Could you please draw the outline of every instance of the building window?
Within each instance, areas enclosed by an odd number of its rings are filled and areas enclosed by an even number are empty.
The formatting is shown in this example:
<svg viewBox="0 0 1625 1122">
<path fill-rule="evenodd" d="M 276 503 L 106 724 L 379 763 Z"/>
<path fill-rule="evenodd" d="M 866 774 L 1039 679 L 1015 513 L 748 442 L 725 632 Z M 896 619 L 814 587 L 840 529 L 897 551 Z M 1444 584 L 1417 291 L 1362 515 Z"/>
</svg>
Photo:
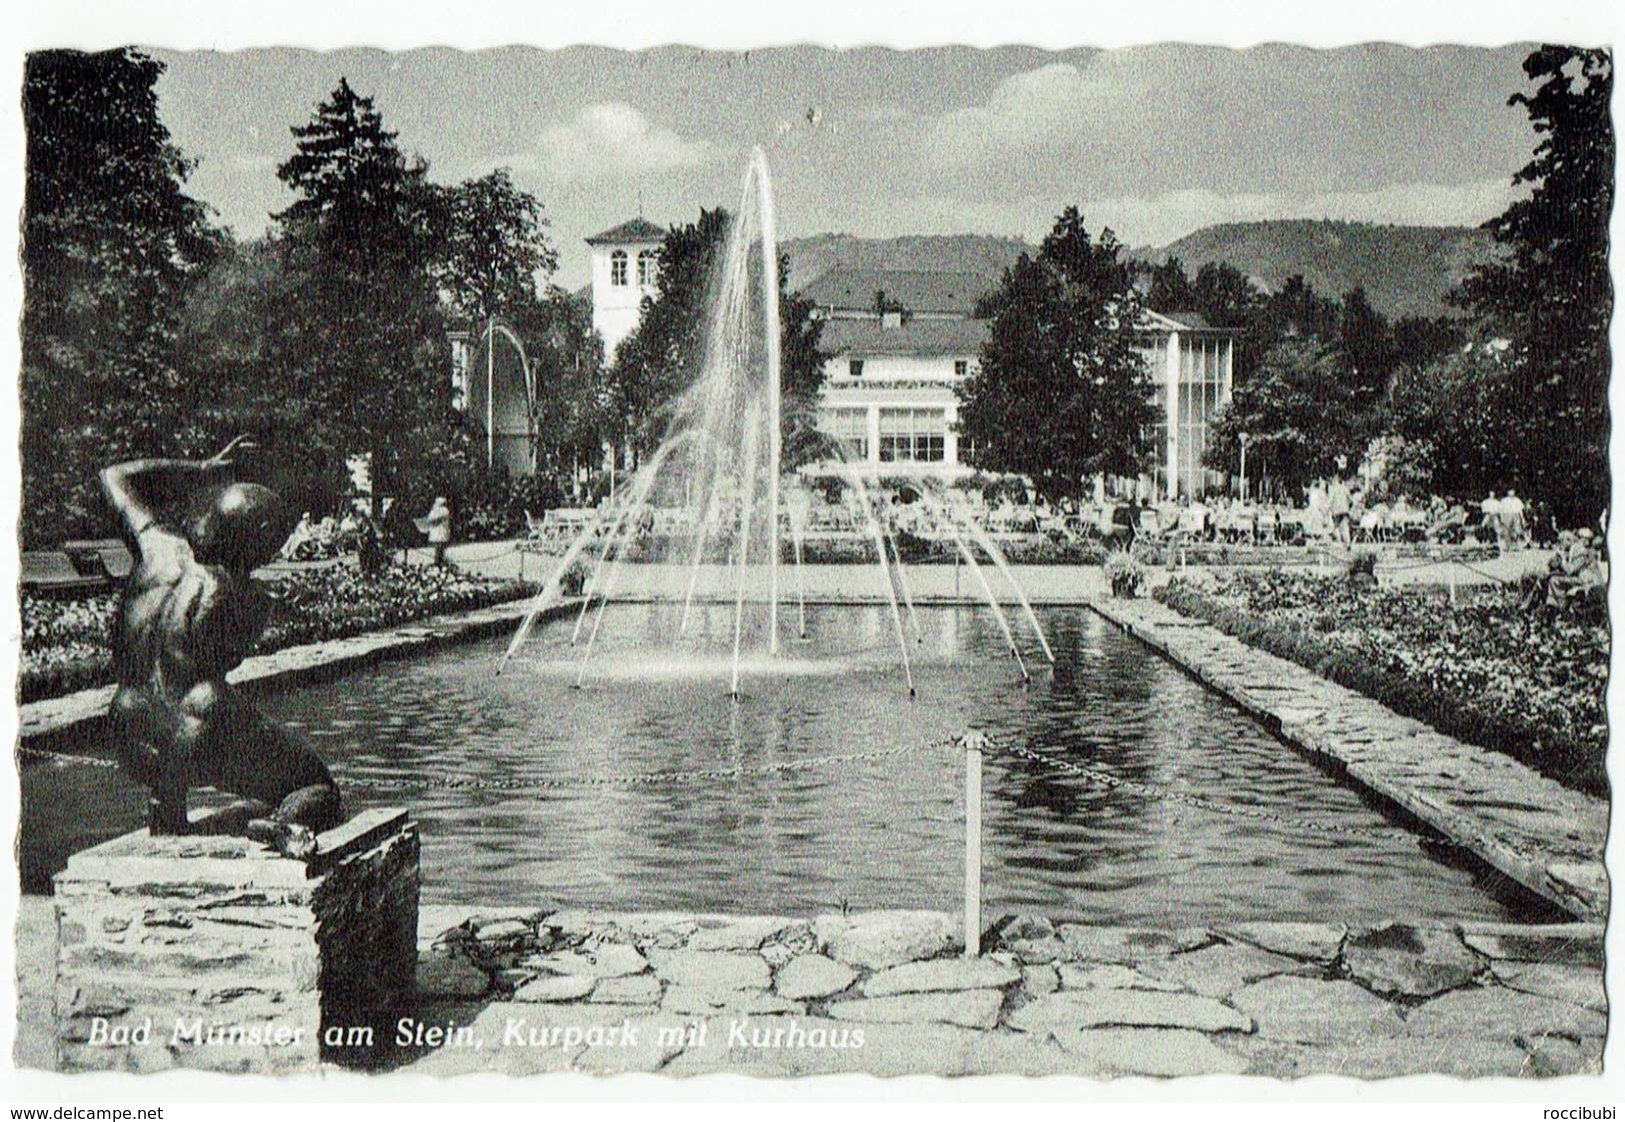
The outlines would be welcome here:
<svg viewBox="0 0 1625 1122">
<path fill-rule="evenodd" d="M 1186 336 L 1180 354 L 1179 390 L 1173 417 L 1178 437 L 1178 462 L 1174 465 L 1181 494 L 1196 496 L 1206 490 L 1209 482 L 1207 470 L 1203 462 L 1212 422 L 1222 403 L 1224 395 L 1224 362 L 1227 340 Z"/>
<path fill-rule="evenodd" d="M 954 360 L 954 373 L 956 377 L 962 379 L 968 376 L 969 370 L 969 364 L 968 360 Z"/>
<path fill-rule="evenodd" d="M 862 376 L 864 365 L 864 361 L 860 359 L 850 359 L 848 365 L 848 373 L 850 377 L 857 378 Z"/>
<path fill-rule="evenodd" d="M 844 462 L 859 462 L 869 460 L 868 433 L 868 410 L 864 408 L 837 408 L 825 409 L 820 419 L 820 430 L 827 435 L 835 446 L 838 457 Z"/>
<path fill-rule="evenodd" d="M 639 286 L 650 286 L 655 285 L 658 273 L 656 253 L 646 250 L 639 253 L 637 259 L 637 278 Z"/>
<path fill-rule="evenodd" d="M 944 410 L 927 408 L 888 408 L 880 410 L 880 460 L 889 462 L 941 463 L 945 458 L 946 415 Z"/>
<path fill-rule="evenodd" d="M 610 282 L 612 286 L 621 287 L 628 286 L 628 254 L 623 250 L 615 250 L 610 256 Z"/>
</svg>

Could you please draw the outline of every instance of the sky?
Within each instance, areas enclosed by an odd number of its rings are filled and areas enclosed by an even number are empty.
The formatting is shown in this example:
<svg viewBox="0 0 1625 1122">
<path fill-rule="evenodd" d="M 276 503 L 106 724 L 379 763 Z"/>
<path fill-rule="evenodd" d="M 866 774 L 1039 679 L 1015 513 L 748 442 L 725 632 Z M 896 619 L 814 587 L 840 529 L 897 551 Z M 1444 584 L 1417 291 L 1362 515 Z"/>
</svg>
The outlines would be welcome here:
<svg viewBox="0 0 1625 1122">
<path fill-rule="evenodd" d="M 229 52 L 148 50 L 168 65 L 158 87 L 161 117 L 184 152 L 198 161 L 188 188 L 240 236 L 258 235 L 292 198 L 274 172 L 294 149 L 289 127 L 305 122 L 342 77 L 373 99 L 404 151 L 427 159 L 433 180 L 451 183 L 504 167 L 543 203 L 561 259 L 557 283 L 576 288 L 588 279 L 587 236 L 640 214 L 661 225 L 694 220 L 701 206 L 734 205 L 749 149 L 763 146 L 772 169 L 782 238 L 834 232 L 876 237 L 920 233 L 987 233 L 1039 239 L 1065 205 L 1077 204 L 1091 229 L 1108 226 L 1129 246 L 1162 245 L 1214 222 L 1300 217 L 1416 224 L 1476 224 L 1500 212 L 1514 196 L 1510 178 L 1528 159 L 1536 138 L 1509 95 L 1528 86 L 1520 66 L 1528 48 L 1356 46 L 1324 51 L 1277 43 L 1246 49 L 1167 44 L 1111 50 L 947 47 L 916 50 L 789 48 L 737 51 L 668 47 L 633 52 L 599 47 L 329 51 L 263 49 Z"/>
</svg>

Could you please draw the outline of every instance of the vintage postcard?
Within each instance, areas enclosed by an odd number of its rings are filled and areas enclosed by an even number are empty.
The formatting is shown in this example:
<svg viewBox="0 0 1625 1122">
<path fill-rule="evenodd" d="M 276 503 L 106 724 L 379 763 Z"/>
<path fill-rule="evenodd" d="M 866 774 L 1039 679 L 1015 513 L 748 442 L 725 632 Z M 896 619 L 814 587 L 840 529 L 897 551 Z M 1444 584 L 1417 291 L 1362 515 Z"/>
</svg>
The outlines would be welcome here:
<svg viewBox="0 0 1625 1122">
<path fill-rule="evenodd" d="M 1166 27 L 1137 46 L 833 46 L 771 37 L 752 47 L 578 45 L 308 49 L 295 35 L 225 52 L 148 41 L 31 43 L 22 55 L 18 779 L 15 1068 L 75 1080 L 171 1071 L 414 1079 L 502 1074 L 1066 1076 L 1088 1081 L 1253 1076 L 1255 1091 L 1310 1077 L 1442 1076 L 1549 1097 L 1605 1095 L 1610 511 L 1610 227 L 1616 156 L 1611 45 L 1557 34 L 1490 44 L 1201 45 Z"/>
</svg>

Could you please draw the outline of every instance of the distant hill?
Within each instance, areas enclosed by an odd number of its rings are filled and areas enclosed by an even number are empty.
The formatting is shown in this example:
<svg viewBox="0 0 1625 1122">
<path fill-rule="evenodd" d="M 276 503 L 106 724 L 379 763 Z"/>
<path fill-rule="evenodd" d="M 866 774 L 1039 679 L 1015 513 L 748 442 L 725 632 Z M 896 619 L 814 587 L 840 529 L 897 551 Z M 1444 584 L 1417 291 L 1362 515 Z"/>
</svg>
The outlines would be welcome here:
<svg viewBox="0 0 1625 1122">
<path fill-rule="evenodd" d="M 1155 264 L 1177 256 L 1191 276 L 1206 262 L 1223 262 L 1239 269 L 1268 291 L 1277 290 L 1288 277 L 1299 273 L 1321 294 L 1336 298 L 1357 285 L 1364 287 L 1372 306 L 1391 318 L 1412 315 L 1441 315 L 1452 311 L 1443 298 L 1474 266 L 1490 259 L 1495 248 L 1489 234 L 1475 228 L 1383 225 L 1315 220 L 1270 220 L 1208 226 L 1159 249 L 1137 249 L 1132 255 Z"/>
<path fill-rule="evenodd" d="M 1033 253 L 1037 250 L 1020 239 L 985 235 L 918 235 L 879 239 L 864 238 L 843 234 L 825 234 L 785 241 L 782 246 L 790 261 L 790 273 L 785 282 L 791 290 L 803 289 L 834 266 L 865 270 L 899 270 L 971 273 L 986 277 L 992 285 L 1022 252 Z"/>
<path fill-rule="evenodd" d="M 1155 264 L 1177 256 L 1192 277 L 1203 263 L 1222 262 L 1241 270 L 1267 291 L 1277 291 L 1288 277 L 1300 273 L 1320 294 L 1338 298 L 1356 285 L 1363 286 L 1373 307 L 1390 317 L 1450 314 L 1443 297 L 1476 265 L 1491 258 L 1495 247 L 1488 234 L 1475 228 L 1383 225 L 1320 220 L 1268 220 L 1207 226 L 1164 247 L 1135 249 L 1128 255 Z M 973 273 L 986 277 L 990 288 L 1022 252 L 1037 254 L 1037 248 L 1017 238 L 982 235 L 922 235 L 875 239 L 843 234 L 827 234 L 789 240 L 782 244 L 791 261 L 787 287 L 802 290 L 832 268 Z"/>
</svg>

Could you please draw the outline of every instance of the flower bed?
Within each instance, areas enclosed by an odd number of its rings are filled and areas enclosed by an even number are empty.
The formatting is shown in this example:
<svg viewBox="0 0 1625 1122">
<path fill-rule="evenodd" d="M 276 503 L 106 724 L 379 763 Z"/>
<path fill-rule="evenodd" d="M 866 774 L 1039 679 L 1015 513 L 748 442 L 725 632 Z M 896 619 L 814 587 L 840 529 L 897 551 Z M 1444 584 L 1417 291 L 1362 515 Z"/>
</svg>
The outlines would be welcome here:
<svg viewBox="0 0 1625 1122">
<path fill-rule="evenodd" d="M 1243 641 L 1293 661 L 1456 738 L 1508 754 L 1566 785 L 1604 796 L 1608 790 L 1604 761 L 1608 739 L 1605 703 L 1610 639 L 1606 623 L 1518 609 L 1516 590 L 1491 589 L 1474 593 L 1453 608 L 1441 593 L 1430 590 L 1357 587 L 1342 577 L 1320 578 L 1282 571 L 1225 573 L 1203 588 L 1177 579 L 1155 593 L 1158 600 L 1184 614 L 1202 618 Z"/>
<path fill-rule="evenodd" d="M 534 589 L 524 582 L 483 580 L 454 570 L 420 566 L 393 566 L 377 577 L 364 577 L 355 567 L 341 565 L 293 573 L 265 585 L 275 602 L 267 628 L 256 649 L 260 653 L 378 630 L 440 614 L 470 610 L 522 597 Z M 105 684 L 111 679 L 108 637 L 116 606 L 116 593 L 66 601 L 24 593 L 22 601 L 23 636 L 19 682 L 21 701 L 28 702 Z"/>
</svg>

